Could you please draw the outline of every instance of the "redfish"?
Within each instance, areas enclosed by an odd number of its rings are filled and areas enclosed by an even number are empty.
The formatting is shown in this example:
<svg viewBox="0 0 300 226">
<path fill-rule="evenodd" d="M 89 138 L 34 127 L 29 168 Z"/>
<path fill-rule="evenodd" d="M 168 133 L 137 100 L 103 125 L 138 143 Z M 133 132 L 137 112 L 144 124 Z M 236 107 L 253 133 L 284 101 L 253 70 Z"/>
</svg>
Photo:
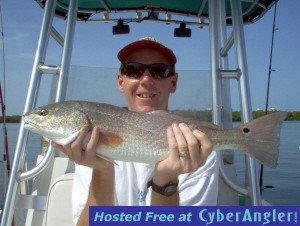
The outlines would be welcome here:
<svg viewBox="0 0 300 226">
<path fill-rule="evenodd" d="M 276 112 L 259 118 L 250 122 L 228 130 L 223 130 L 211 123 L 191 119 L 175 115 L 165 111 L 156 111 L 145 113 L 140 113 L 127 110 L 113 105 L 83 101 L 64 101 L 36 108 L 23 116 L 24 123 L 25 128 L 59 144 L 64 145 L 69 144 L 77 138 L 82 130 L 96 126 L 100 128 L 100 141 L 97 147 L 97 154 L 107 159 L 133 162 L 152 163 L 162 160 L 168 155 L 167 128 L 173 123 L 185 123 L 191 130 L 199 130 L 205 133 L 209 137 L 212 142 L 214 150 L 221 150 L 230 149 L 244 152 L 257 160 L 261 163 L 273 168 L 276 168 L 278 157 L 279 135 L 281 124 L 286 116 L 286 112 Z"/>
</svg>

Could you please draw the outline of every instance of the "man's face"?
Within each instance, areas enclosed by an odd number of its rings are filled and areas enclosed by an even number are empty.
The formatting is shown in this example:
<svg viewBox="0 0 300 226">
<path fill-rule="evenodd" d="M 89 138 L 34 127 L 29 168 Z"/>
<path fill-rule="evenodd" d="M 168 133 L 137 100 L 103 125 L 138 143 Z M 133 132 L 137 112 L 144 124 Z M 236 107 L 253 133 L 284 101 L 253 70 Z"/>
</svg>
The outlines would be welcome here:
<svg viewBox="0 0 300 226">
<path fill-rule="evenodd" d="M 154 79 L 151 75 L 147 68 L 142 76 L 136 79 L 128 77 L 120 72 L 118 75 L 118 87 L 120 91 L 124 93 L 128 106 L 128 110 L 139 112 L 147 112 L 155 110 L 168 110 L 168 102 L 170 93 L 175 92 L 177 83 L 178 76 L 176 74 L 164 79 Z M 142 48 L 133 51 L 127 58 L 126 62 L 136 62 L 148 65 L 156 63 L 163 63 L 169 65 L 168 60 L 159 52 L 155 50 L 146 48 Z"/>
</svg>

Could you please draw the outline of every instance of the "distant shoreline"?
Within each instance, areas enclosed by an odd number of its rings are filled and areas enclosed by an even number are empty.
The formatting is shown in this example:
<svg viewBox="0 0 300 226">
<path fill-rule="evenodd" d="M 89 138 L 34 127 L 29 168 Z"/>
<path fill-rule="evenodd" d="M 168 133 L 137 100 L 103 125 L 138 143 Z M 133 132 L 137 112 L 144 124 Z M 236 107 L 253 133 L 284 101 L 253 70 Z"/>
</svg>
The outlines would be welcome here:
<svg viewBox="0 0 300 226">
<path fill-rule="evenodd" d="M 212 121 L 211 110 L 195 111 L 197 110 L 171 110 L 172 113 L 177 114 L 184 117 L 192 118 L 200 120 L 208 121 Z M 286 121 L 300 121 L 300 111 L 292 111 L 287 113 L 289 114 L 285 120 Z M 17 115 L 12 115 L 14 116 L 6 116 L 6 123 L 20 123 L 21 119 L 21 116 Z M 232 121 L 236 122 L 240 122 L 241 121 L 241 117 L 240 112 L 236 111 L 232 111 Z M 253 117 L 254 119 L 262 116 L 265 115 L 265 111 L 253 111 Z M 3 118 L 4 117 L 0 116 L 0 123 L 3 123 Z M 276 111 L 271 111 L 267 113 L 269 114 Z"/>
</svg>

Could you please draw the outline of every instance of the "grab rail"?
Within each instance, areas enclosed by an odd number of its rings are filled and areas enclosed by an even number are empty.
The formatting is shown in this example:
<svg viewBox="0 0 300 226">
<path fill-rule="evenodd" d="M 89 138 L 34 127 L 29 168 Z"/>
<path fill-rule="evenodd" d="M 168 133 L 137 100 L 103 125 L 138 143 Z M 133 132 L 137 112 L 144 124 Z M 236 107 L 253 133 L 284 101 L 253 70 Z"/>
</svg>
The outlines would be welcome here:
<svg viewBox="0 0 300 226">
<path fill-rule="evenodd" d="M 19 182 L 31 179 L 38 175 L 41 172 L 48 166 L 52 158 L 53 160 L 55 153 L 50 144 L 47 149 L 47 151 L 45 156 L 43 159 L 37 166 L 30 170 L 25 172 L 22 172 L 17 175 L 17 179 Z"/>
</svg>

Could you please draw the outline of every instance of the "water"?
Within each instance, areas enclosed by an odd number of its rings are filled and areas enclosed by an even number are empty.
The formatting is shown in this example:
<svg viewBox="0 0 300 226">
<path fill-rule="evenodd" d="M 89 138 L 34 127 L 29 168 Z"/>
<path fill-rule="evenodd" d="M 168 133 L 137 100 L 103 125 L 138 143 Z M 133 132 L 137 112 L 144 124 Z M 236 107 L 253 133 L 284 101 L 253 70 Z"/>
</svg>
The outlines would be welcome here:
<svg viewBox="0 0 300 226">
<path fill-rule="evenodd" d="M 264 184 L 276 187 L 272 189 L 267 189 L 263 194 L 266 200 L 270 200 L 273 205 L 300 205 L 300 122 L 284 122 L 282 128 L 280 149 L 278 167 L 275 169 L 265 168 Z"/>
<path fill-rule="evenodd" d="M 40 152 L 40 148 L 41 138 L 40 136 L 36 134 L 30 133 L 28 140 L 28 146 L 27 163 L 28 169 L 29 169 L 33 168 L 36 162 L 36 157 Z M 8 141 L 9 145 L 10 157 L 10 162 L 12 163 L 13 161 L 14 153 L 16 146 L 19 130 L 19 124 L 13 123 L 8 123 L 7 126 Z M 3 132 L 2 128 L 1 128 L 0 137 L 0 157 L 1 155 L 0 162 L 0 207 L 1 209 L 3 205 L 4 187 L 4 179 L 6 176 L 3 170 L 7 167 L 6 166 L 3 162 L 4 149 L 3 140 Z M 0 126 L 2 127 L 2 123 Z"/>
<path fill-rule="evenodd" d="M 273 205 L 300 205 L 300 132 L 300 121 L 295 122 L 284 122 L 282 126 L 281 135 L 281 140 L 278 167 L 275 169 L 271 169 L 267 167 L 264 168 L 264 185 L 270 185 L 275 187 L 273 188 L 264 190 L 263 194 L 263 198 L 268 201 Z M 40 137 L 35 134 L 31 134 L 29 138 L 29 149 L 27 158 L 28 160 L 28 167 L 31 168 L 34 166 L 37 154 L 39 153 L 40 141 Z M 19 126 L 18 124 L 7 124 L 9 143 L 9 147 L 11 154 L 11 162 L 13 159 L 13 153 L 15 149 Z M 3 170 L 4 164 L 0 162 L 0 206 L 2 206 L 3 200 Z M 1 131 L 0 144 L 0 154 L 3 155 L 3 134 Z M 237 155 L 236 161 L 242 161 L 241 156 Z M 3 160 L 2 156 L 0 160 Z"/>
</svg>

